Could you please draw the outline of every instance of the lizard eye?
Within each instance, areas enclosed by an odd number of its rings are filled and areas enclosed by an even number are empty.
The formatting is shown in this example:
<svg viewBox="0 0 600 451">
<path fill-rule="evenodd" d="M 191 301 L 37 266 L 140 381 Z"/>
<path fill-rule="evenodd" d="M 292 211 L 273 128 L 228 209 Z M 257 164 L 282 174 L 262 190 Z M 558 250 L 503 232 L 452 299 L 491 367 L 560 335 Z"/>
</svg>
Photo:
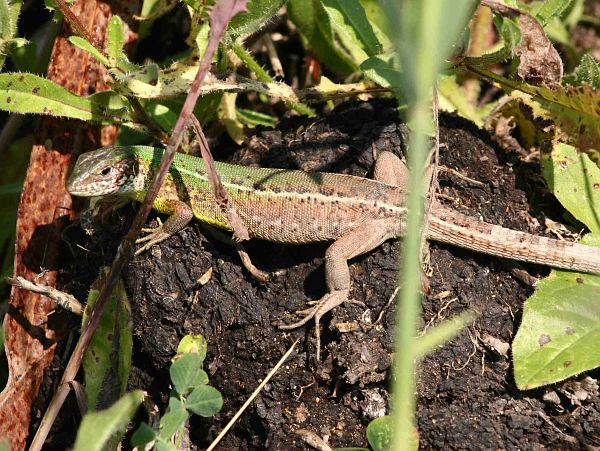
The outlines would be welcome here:
<svg viewBox="0 0 600 451">
<path fill-rule="evenodd" d="M 108 167 L 103 168 L 100 175 L 105 176 L 109 175 L 112 169 L 110 166 L 106 166 Z"/>
</svg>

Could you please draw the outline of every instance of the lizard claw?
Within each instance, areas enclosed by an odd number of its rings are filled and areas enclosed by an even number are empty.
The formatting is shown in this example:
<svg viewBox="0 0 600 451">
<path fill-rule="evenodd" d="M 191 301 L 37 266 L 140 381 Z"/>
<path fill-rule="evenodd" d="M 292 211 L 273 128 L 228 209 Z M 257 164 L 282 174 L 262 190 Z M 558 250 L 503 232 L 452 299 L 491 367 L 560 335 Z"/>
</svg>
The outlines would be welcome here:
<svg viewBox="0 0 600 451">
<path fill-rule="evenodd" d="M 164 225 L 160 219 L 161 218 L 157 218 L 158 227 L 152 228 L 142 228 L 141 232 L 149 234 L 136 240 L 136 244 L 143 243 L 147 243 L 136 251 L 134 255 L 138 255 L 149 249 L 150 247 L 163 241 L 171 236 L 168 232 L 164 231 Z"/>
<path fill-rule="evenodd" d="M 313 318 L 314 318 L 315 322 L 316 348 L 316 357 L 317 363 L 320 363 L 320 350 L 321 346 L 320 339 L 320 320 L 322 316 L 344 302 L 348 301 L 348 290 L 337 290 L 327 294 L 313 307 L 296 313 L 305 314 L 305 317 L 295 323 L 284 325 L 278 325 L 279 329 L 284 330 L 289 330 L 297 328 L 305 324 Z"/>
</svg>

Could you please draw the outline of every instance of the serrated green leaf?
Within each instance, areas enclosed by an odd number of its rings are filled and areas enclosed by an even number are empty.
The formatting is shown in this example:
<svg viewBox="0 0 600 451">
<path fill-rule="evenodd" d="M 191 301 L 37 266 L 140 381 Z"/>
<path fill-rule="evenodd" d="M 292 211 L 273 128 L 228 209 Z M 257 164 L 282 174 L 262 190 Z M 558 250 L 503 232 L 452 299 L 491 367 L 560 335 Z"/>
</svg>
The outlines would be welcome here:
<svg viewBox="0 0 600 451">
<path fill-rule="evenodd" d="M 181 395 L 187 394 L 189 390 L 201 384 L 204 384 L 208 382 L 208 377 L 202 369 L 202 360 L 197 353 L 185 353 L 174 361 L 169 369 L 170 377 L 176 391 Z"/>
<path fill-rule="evenodd" d="M 195 388 L 186 399 L 184 404 L 187 409 L 198 415 L 205 417 L 210 417 L 216 415 L 221 410 L 223 403 L 223 399 L 221 393 L 213 387 L 206 385 L 200 385 Z"/>
<path fill-rule="evenodd" d="M 596 368 L 600 365 L 600 286 L 600 276 L 561 271 L 552 271 L 551 275 L 538 283 L 535 293 L 525 302 L 522 321 L 512 345 L 515 381 L 518 387 L 523 390 L 557 382 L 582 372 Z M 600 237 L 587 237 L 586 243 L 600 245 Z"/>
<path fill-rule="evenodd" d="M 108 59 L 90 43 L 86 40 L 78 36 L 72 36 L 68 38 L 72 44 L 85 51 L 95 58 L 97 60 L 106 67 L 110 67 L 110 63 Z"/>
<path fill-rule="evenodd" d="M 19 42 L 27 41 L 20 38 L 15 38 L 18 32 L 17 24 L 18 18 L 22 4 L 22 0 L 15 0 L 11 2 L 7 0 L 0 0 L 0 71 L 3 67 L 8 50 L 11 46 L 19 45 Z"/>
<path fill-rule="evenodd" d="M 589 158 L 586 154 L 578 153 L 574 147 L 561 143 L 555 143 L 550 154 L 542 159 L 544 175 L 552 192 L 566 209 L 578 220 L 583 223 L 593 232 L 600 233 L 600 184 L 600 169 Z"/>
<path fill-rule="evenodd" d="M 277 14 L 279 10 L 288 0 L 250 0 L 247 6 L 247 11 L 238 14 L 231 19 L 228 26 L 228 33 L 236 37 L 243 37 L 255 33 L 263 27 Z"/>
<path fill-rule="evenodd" d="M 600 67 L 594 57 L 589 53 L 587 53 L 582 56 L 579 64 L 571 74 L 567 75 L 563 78 L 563 82 L 575 86 L 579 86 L 586 82 L 595 89 L 600 89 Z"/>
<path fill-rule="evenodd" d="M 170 404 L 169 411 L 162 416 L 160 422 L 159 437 L 165 440 L 169 439 L 183 426 L 189 417 L 189 414 L 182 404 L 181 406 L 175 408 L 171 408 L 171 402 Z"/>
<path fill-rule="evenodd" d="M 149 84 L 136 74 L 131 74 L 122 78 L 115 83 L 114 90 L 124 95 L 133 95 L 141 99 L 168 98 L 183 95 L 187 93 L 199 67 L 190 61 L 178 61 L 165 70 L 159 71 L 158 80 L 153 84 Z M 209 94 L 228 92 L 240 92 L 253 91 L 263 93 L 272 97 L 277 97 L 290 102 L 299 102 L 298 95 L 291 87 L 283 83 L 266 83 L 242 77 L 236 74 L 232 74 L 225 79 L 218 79 L 215 75 L 208 73 L 200 90 L 203 97 Z"/>
<path fill-rule="evenodd" d="M 363 8 L 358 0 L 322 0 L 323 5 L 330 19 L 332 26 L 346 48 L 352 56 L 354 60 L 358 65 L 368 58 L 381 53 L 382 47 L 376 36 Z"/>
<path fill-rule="evenodd" d="M 551 120 L 560 127 L 560 139 L 575 146 L 582 151 L 600 149 L 600 110 L 597 106 L 600 102 L 600 92 L 585 84 L 581 86 L 558 86 L 553 89 L 543 86 L 536 86 L 506 78 L 482 68 L 470 68 L 473 72 L 490 81 L 498 83 L 510 92 L 511 96 L 530 106 L 535 117 Z"/>
<path fill-rule="evenodd" d="M 16 48 L 22 47 L 28 44 L 29 42 L 27 39 L 23 38 L 13 38 L 5 42 L 10 46 L 12 46 Z"/>
<path fill-rule="evenodd" d="M 232 43 L 231 48 L 234 52 L 248 68 L 255 74 L 257 79 L 262 82 L 267 83 L 265 86 L 272 85 L 277 85 L 276 81 L 257 63 L 249 52 L 241 45 L 237 43 Z M 291 101 L 287 100 L 285 105 L 301 114 L 311 116 L 311 117 L 316 115 L 314 111 L 307 106 L 296 101 Z"/>
<path fill-rule="evenodd" d="M 48 80 L 33 74 L 21 73 L 6 73 L 0 75 L 0 109 L 11 112 L 27 114 L 40 114 L 66 117 L 90 121 L 109 123 L 118 123 L 129 119 L 127 115 L 108 110 L 103 105 L 95 103 L 91 97 L 81 97 L 71 93 L 66 89 Z"/>
<path fill-rule="evenodd" d="M 490 51 L 482 55 L 475 57 L 465 57 L 464 62 L 470 65 L 484 67 L 505 61 L 509 58 L 514 56 L 515 50 L 521 40 L 521 31 L 516 20 L 503 17 L 494 17 L 494 23 L 502 39 L 499 49 Z"/>
<path fill-rule="evenodd" d="M 140 405 L 144 397 L 144 393 L 138 390 L 125 395 L 111 407 L 105 410 L 86 414 L 83 419 L 77 434 L 77 438 L 74 447 L 74 451 L 102 451 L 105 443 L 115 434 L 122 433 Z"/>
<path fill-rule="evenodd" d="M 107 46 L 107 52 L 109 57 L 116 61 L 122 53 L 125 41 L 123 24 L 119 16 L 113 15 L 109 20 L 107 28 L 107 37 L 108 41 Z M 113 64 L 114 67 L 117 64 Z"/>
<path fill-rule="evenodd" d="M 10 7 L 8 1 L 9 0 L 0 0 L 0 38 L 5 39 L 9 39 L 13 36 L 12 29 L 14 28 L 11 23 Z"/>
<path fill-rule="evenodd" d="M 532 14 L 536 17 L 543 27 L 555 18 L 559 18 L 568 11 L 574 1 L 570 0 L 545 0 L 532 9 Z"/>
</svg>

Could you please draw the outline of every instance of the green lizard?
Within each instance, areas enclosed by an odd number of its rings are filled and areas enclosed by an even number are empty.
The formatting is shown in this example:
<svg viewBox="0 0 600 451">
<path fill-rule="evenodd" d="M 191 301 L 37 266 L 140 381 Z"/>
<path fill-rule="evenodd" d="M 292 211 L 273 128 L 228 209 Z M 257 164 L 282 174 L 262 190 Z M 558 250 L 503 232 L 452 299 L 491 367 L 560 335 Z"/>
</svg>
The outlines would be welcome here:
<svg viewBox="0 0 600 451">
<path fill-rule="evenodd" d="M 327 292 L 302 320 L 280 328 L 289 329 L 298 327 L 315 318 L 317 361 L 320 355 L 319 321 L 322 315 L 349 299 L 350 275 L 347 260 L 372 250 L 388 239 L 402 236 L 405 227 L 407 170 L 399 158 L 389 152 L 382 152 L 375 163 L 374 180 L 347 175 L 279 169 L 253 168 L 216 162 L 216 168 L 229 195 L 231 206 L 252 237 L 275 242 L 300 244 L 323 241 L 333 241 L 325 253 L 325 265 Z M 600 273 L 600 250 L 593 247 L 532 235 L 481 222 L 433 202 L 425 232 L 427 238 L 496 256 L 585 272 Z M 78 196 L 114 196 L 142 202 L 163 153 L 163 149 L 141 146 L 103 148 L 80 156 L 67 183 L 68 192 Z M 146 243 L 138 253 L 180 231 L 193 218 L 226 230 L 231 230 L 224 213 L 214 199 L 202 159 L 177 153 L 168 175 L 153 205 L 158 212 L 170 215 L 166 222 L 138 241 Z"/>
</svg>

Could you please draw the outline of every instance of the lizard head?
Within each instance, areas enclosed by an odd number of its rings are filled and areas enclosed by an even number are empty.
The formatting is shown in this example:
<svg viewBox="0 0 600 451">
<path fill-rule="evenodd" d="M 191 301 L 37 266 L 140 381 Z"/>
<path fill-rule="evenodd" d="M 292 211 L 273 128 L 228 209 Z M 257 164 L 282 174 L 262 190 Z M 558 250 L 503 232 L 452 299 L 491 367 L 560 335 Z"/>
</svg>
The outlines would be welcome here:
<svg viewBox="0 0 600 451">
<path fill-rule="evenodd" d="M 67 190 L 70 194 L 84 197 L 122 194 L 123 195 L 132 194 L 143 188 L 143 174 L 140 174 L 140 165 L 135 152 L 132 148 L 107 147 L 82 154 L 78 159 L 67 182 Z"/>
</svg>

